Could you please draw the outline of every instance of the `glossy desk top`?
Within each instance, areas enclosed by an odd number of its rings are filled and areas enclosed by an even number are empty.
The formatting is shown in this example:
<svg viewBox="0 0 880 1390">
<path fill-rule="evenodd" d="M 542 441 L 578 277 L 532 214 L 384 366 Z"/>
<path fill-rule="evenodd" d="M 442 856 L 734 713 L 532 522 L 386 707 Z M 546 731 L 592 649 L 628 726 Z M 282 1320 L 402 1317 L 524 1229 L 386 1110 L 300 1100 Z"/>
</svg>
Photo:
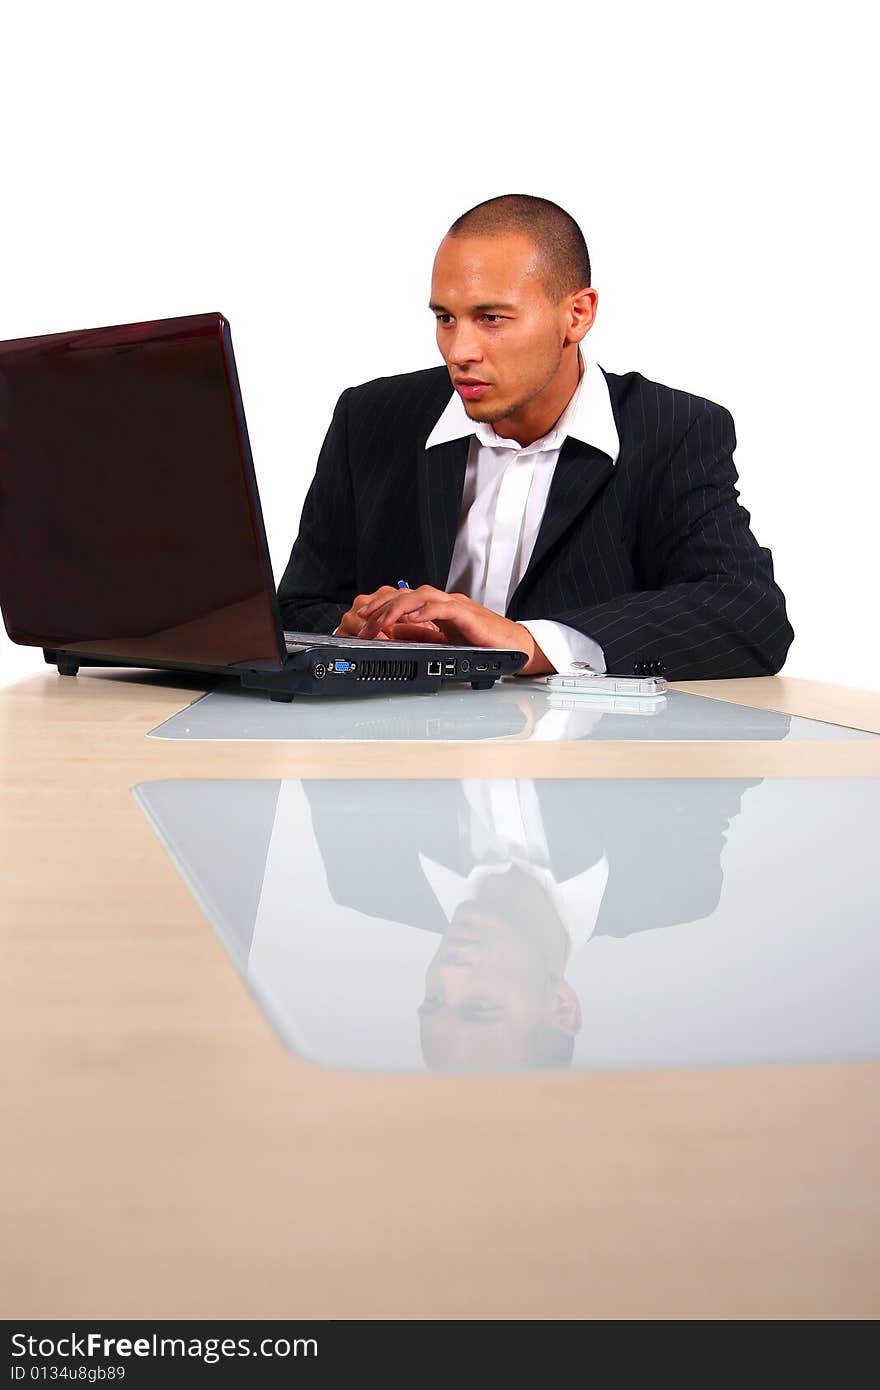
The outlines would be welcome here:
<svg viewBox="0 0 880 1390">
<path fill-rule="evenodd" d="M 237 681 L 226 681 L 150 732 L 151 737 L 166 739 L 235 741 L 470 742 L 493 740 L 516 742 L 566 742 L 585 739 L 618 742 L 726 741 L 876 739 L 878 735 L 864 730 L 747 706 L 675 689 L 655 698 L 616 697 L 551 690 L 537 681 L 513 678 L 500 681 L 489 691 L 445 687 L 434 694 L 315 698 L 298 696 L 289 705 L 271 701 L 261 692 L 244 690 Z"/>
<path fill-rule="evenodd" d="M 145 673 L 83 673 L 73 682 L 46 672 L 0 693 L 0 865 L 3 875 L 4 1250 L 0 1294 L 7 1316 L 26 1317 L 558 1317 L 853 1317 L 880 1312 L 879 1067 L 872 1061 L 678 1066 L 636 1055 L 627 1071 L 601 1069 L 494 1076 L 372 1075 L 317 1066 L 290 1054 L 255 1003 L 131 791 L 136 785 L 185 780 L 411 779 L 765 779 L 803 778 L 866 781 L 869 798 L 880 775 L 880 742 L 873 739 L 439 744 L 186 742 L 145 737 L 199 692 Z M 776 677 L 712 684 L 713 697 L 880 732 L 880 697 Z M 396 838 L 391 824 L 376 876 L 394 874 Z M 768 982 L 785 1008 L 784 961 L 776 959 Z M 838 923 L 830 919 L 815 940 L 825 952 Z"/>
<path fill-rule="evenodd" d="M 548 1068 L 606 1069 L 880 1058 L 880 877 L 874 867 L 880 812 L 880 778 L 662 778 L 656 779 L 169 780 L 140 783 L 133 793 L 258 1004 L 291 1052 L 315 1063 L 366 1072 L 452 1072 L 483 1075 Z M 377 873 L 390 827 L 394 830 L 394 871 Z"/>
</svg>

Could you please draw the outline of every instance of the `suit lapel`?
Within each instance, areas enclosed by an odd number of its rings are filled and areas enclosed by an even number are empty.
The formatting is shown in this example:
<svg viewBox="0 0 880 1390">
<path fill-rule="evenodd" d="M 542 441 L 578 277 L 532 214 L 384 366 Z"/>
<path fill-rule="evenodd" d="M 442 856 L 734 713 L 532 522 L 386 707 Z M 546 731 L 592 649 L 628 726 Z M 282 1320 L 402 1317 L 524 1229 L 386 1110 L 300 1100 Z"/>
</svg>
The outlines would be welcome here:
<svg viewBox="0 0 880 1390">
<path fill-rule="evenodd" d="M 422 540 L 426 564 L 426 583 L 445 590 L 459 521 L 469 444 L 469 436 L 421 450 L 419 461 L 419 505 Z"/>
<path fill-rule="evenodd" d="M 544 514 L 528 566 L 508 605 L 508 613 L 513 614 L 515 605 L 527 588 L 537 568 L 550 550 L 581 515 L 613 472 L 614 466 L 608 456 L 598 449 L 569 436 L 564 442 L 556 465 Z"/>
<path fill-rule="evenodd" d="M 601 831 L 602 827 L 601 814 L 603 804 L 601 796 L 594 795 L 593 784 L 584 793 L 583 784 L 575 784 L 559 779 L 535 779 L 534 785 L 540 807 L 544 834 L 548 849 L 550 866 L 556 880 L 561 883 L 595 865 L 605 852 Z"/>
</svg>

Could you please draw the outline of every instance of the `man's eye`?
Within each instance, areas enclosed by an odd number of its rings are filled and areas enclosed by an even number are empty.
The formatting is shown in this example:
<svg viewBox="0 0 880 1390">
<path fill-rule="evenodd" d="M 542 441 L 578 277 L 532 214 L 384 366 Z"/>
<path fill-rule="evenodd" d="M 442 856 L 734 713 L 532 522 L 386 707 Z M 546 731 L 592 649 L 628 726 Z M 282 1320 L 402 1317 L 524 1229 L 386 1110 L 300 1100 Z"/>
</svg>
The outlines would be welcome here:
<svg viewBox="0 0 880 1390">
<path fill-rule="evenodd" d="M 488 313 L 485 313 L 480 316 L 483 321 L 488 322 L 494 325 L 503 321 L 506 316 Z M 450 314 L 435 314 L 436 322 L 447 327 L 453 316 Z"/>
</svg>

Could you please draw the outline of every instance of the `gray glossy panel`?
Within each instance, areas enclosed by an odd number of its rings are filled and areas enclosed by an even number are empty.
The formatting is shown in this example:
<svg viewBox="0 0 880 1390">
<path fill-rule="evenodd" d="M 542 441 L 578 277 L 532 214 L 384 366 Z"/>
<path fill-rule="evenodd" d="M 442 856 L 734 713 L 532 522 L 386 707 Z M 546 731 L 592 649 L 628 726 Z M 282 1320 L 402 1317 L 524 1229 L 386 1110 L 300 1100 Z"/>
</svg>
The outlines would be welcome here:
<svg viewBox="0 0 880 1390">
<path fill-rule="evenodd" d="M 324 1065 L 367 1071 L 461 1070 L 487 1072 L 543 1066 L 610 1069 L 865 1058 L 880 1055 L 880 886 L 876 858 L 880 779 L 773 779 L 382 781 L 166 781 L 141 784 L 134 793 L 248 985 L 291 1051 Z"/>
<path fill-rule="evenodd" d="M 876 739 L 877 735 L 837 725 L 746 707 L 674 690 L 654 702 L 558 694 L 522 681 L 503 681 L 488 691 L 445 689 L 433 694 L 374 696 L 358 699 L 335 696 L 322 699 L 302 697 L 289 704 L 272 702 L 261 693 L 242 690 L 235 680 L 226 682 L 150 732 L 152 737 L 191 740 L 285 740 L 433 742 L 487 740 L 524 741 L 555 741 L 587 739 L 644 741 Z"/>
</svg>

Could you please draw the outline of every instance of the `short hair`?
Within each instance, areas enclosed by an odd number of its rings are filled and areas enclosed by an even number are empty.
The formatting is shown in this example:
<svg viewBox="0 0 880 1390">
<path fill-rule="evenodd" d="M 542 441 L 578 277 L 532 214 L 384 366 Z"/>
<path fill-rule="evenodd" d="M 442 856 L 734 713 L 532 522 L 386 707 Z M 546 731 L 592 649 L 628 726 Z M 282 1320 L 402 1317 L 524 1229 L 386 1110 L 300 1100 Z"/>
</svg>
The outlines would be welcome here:
<svg viewBox="0 0 880 1390">
<path fill-rule="evenodd" d="M 448 230 L 448 236 L 488 236 L 521 233 L 531 237 L 538 251 L 541 267 L 541 277 L 551 301 L 557 303 L 568 294 L 591 285 L 591 268 L 589 254 L 583 233 L 574 218 L 558 205 L 544 198 L 525 194 L 507 194 L 489 199 L 474 206 L 456 219 Z"/>
</svg>

